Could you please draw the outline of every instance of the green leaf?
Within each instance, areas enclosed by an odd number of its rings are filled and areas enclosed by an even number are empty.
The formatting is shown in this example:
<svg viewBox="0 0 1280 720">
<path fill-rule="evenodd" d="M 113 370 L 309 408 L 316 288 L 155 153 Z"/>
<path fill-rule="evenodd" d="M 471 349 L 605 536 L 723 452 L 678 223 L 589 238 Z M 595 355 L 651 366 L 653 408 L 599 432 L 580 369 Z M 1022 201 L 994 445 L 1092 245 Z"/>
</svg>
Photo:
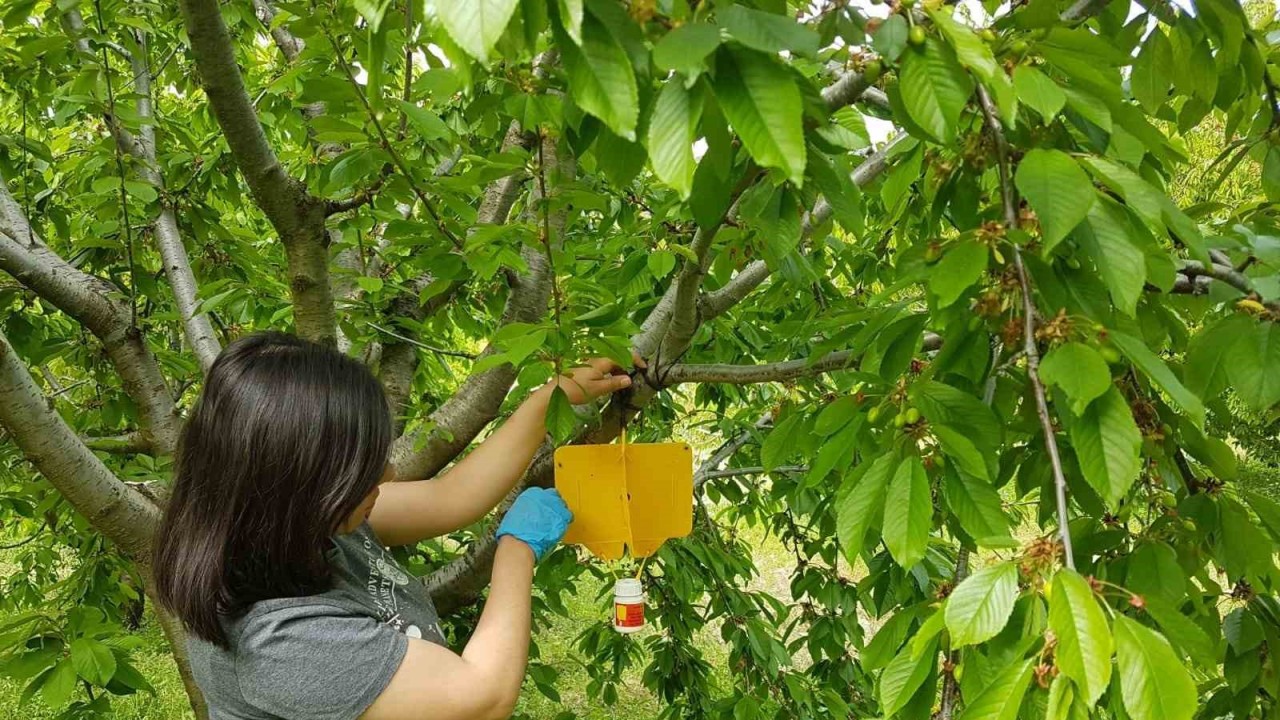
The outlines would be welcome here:
<svg viewBox="0 0 1280 720">
<path fill-rule="evenodd" d="M 771 54 L 789 51 L 805 57 L 816 57 L 820 43 L 819 35 L 811 29 L 800 24 L 790 17 L 752 9 L 736 4 L 722 7 L 717 12 L 717 18 L 724 29 L 742 45 Z"/>
<path fill-rule="evenodd" d="M 932 424 L 943 424 L 959 429 L 984 453 L 994 454 L 1002 439 L 1002 426 L 991 409 L 975 397 L 956 388 L 936 381 L 921 381 L 913 384 L 910 389 L 911 400 Z"/>
<path fill-rule="evenodd" d="M 588 13 L 583 17 L 581 45 L 573 43 L 564 33 L 559 33 L 561 60 L 565 68 L 571 96 L 581 109 L 603 121 L 617 136 L 634 142 L 639 110 L 638 92 L 634 71 L 626 51 L 620 43 L 593 14 Z M 471 3 L 450 3 L 465 6 Z"/>
<path fill-rule="evenodd" d="M 952 15 L 953 8 L 944 6 L 937 10 L 927 11 L 930 17 L 940 29 L 953 49 L 960 64 L 971 71 L 990 90 L 1002 120 L 1007 128 L 1012 128 L 1016 121 L 1017 96 L 1010 78 L 998 64 L 989 45 L 979 37 L 969 25 L 955 20 Z"/>
<path fill-rule="evenodd" d="M 1110 200 L 1099 200 L 1088 214 L 1088 222 L 1081 225 L 1075 235 L 1084 250 L 1092 257 L 1117 308 L 1126 315 L 1133 316 L 1146 281 L 1146 262 L 1143 250 L 1129 238 L 1135 231 L 1128 215 L 1122 207 Z"/>
<path fill-rule="evenodd" d="M 802 124 L 802 110 L 800 93 L 790 72 L 771 57 L 739 47 L 729 46 L 718 51 L 717 70 L 714 92 L 726 117 L 754 159 L 762 166 L 781 169 L 796 185 L 802 185 L 806 160 L 806 149 Z"/>
<path fill-rule="evenodd" d="M 1141 465 L 1139 454 L 1142 443 L 1142 436 L 1134 420 L 1128 404 L 1119 390 L 1113 387 L 1089 405 L 1085 413 L 1070 422 L 1070 437 L 1085 479 L 1112 508 L 1117 507 L 1137 478 Z"/>
<path fill-rule="evenodd" d="M 1247 577 L 1254 580 L 1271 575 L 1274 567 L 1273 556 L 1274 546 L 1270 537 L 1261 530 L 1242 505 L 1232 500 L 1224 499 L 1220 504 L 1220 531 L 1218 552 L 1219 560 L 1231 578 Z"/>
<path fill-rule="evenodd" d="M 158 197 L 158 193 L 154 185 L 147 182 L 131 180 L 126 180 L 124 184 L 127 195 L 147 203 L 154 202 Z"/>
<path fill-rule="evenodd" d="M 1238 397 L 1255 410 L 1264 412 L 1280 401 L 1280 373 L 1275 369 L 1280 368 L 1280 323 L 1266 322 L 1255 322 L 1247 333 L 1241 335 L 1235 345 L 1235 354 L 1228 359 L 1227 370 L 1228 377 Z"/>
<path fill-rule="evenodd" d="M 1072 413 L 1082 415 L 1090 402 L 1104 394 L 1112 385 L 1110 370 L 1106 362 L 1098 352 L 1088 345 L 1076 342 L 1069 342 L 1051 349 L 1043 358 L 1040 365 L 1040 378 L 1047 385 L 1057 385 L 1072 401 Z"/>
<path fill-rule="evenodd" d="M 1003 562 L 977 571 L 957 585 L 945 604 L 945 615 L 946 627 L 950 634 L 953 648 L 985 642 L 999 633 L 1007 623 L 1018 594 L 1018 568 L 1014 562 Z"/>
<path fill-rule="evenodd" d="M 982 277 L 987 267 L 988 259 L 988 248 L 986 244 L 975 241 L 963 241 L 955 244 L 948 249 L 930 272 L 928 286 L 937 300 L 938 309 L 949 307 L 970 287 Z"/>
<path fill-rule="evenodd" d="M 1096 194 L 1088 176 L 1071 157 L 1060 151 L 1049 149 L 1034 149 L 1027 153 L 1019 163 L 1015 175 L 1015 183 L 1018 190 L 1028 201 L 1037 214 L 1041 225 L 1043 251 L 1046 255 L 1088 216 L 1095 202 Z"/>
<path fill-rule="evenodd" d="M 1263 162 L 1262 185 L 1266 198 L 1272 202 L 1280 202 L 1280 148 L 1273 146 L 1268 151 Z"/>
<path fill-rule="evenodd" d="M 1045 720 L 1089 720 L 1089 711 L 1079 700 L 1076 688 L 1065 675 L 1060 674 L 1052 680 L 1046 702 Z"/>
<path fill-rule="evenodd" d="M 1244 491 L 1243 497 L 1258 516 L 1264 526 L 1276 542 L 1280 543 L 1280 504 L 1264 495 L 1251 491 Z"/>
<path fill-rule="evenodd" d="M 688 23 L 666 34 L 655 46 L 652 52 L 653 61 L 660 70 L 679 72 L 691 81 L 699 76 L 706 68 L 706 59 L 721 43 L 720 31 L 717 27 L 704 23 Z"/>
<path fill-rule="evenodd" d="M 905 706 L 936 664 L 936 643 L 930 643 L 925 652 L 915 652 L 911 643 L 907 643 L 885 668 L 879 679 L 879 697 L 882 711 L 885 717 L 891 717 Z"/>
<path fill-rule="evenodd" d="M 1165 392 L 1193 421 L 1199 427 L 1203 426 L 1205 419 L 1205 409 L 1200 399 L 1183 385 L 1164 362 L 1139 339 L 1119 332 L 1111 331 L 1109 335 L 1113 344 L 1153 382 Z"/>
<path fill-rule="evenodd" d="M 369 28 L 372 33 L 377 33 L 387 10 L 389 9 L 390 4 L 390 0 L 354 0 L 353 5 L 357 10 L 365 19 Z"/>
<path fill-rule="evenodd" d="M 900 57 L 907 44 L 909 29 L 907 21 L 899 14 L 894 14 L 886 18 L 872 36 L 871 44 L 874 50 L 882 56 L 887 62 L 894 62 Z"/>
<path fill-rule="evenodd" d="M 71 660 L 76 672 L 82 678 L 95 685 L 104 686 L 110 681 L 116 670 L 116 660 L 110 649 L 101 643 L 91 639 L 82 637 L 72 642 L 70 646 Z"/>
<path fill-rule="evenodd" d="M 922 463 L 916 455 L 904 460 L 898 467 L 889 485 L 885 501 L 885 511 L 882 532 L 885 544 L 895 561 L 904 568 L 910 568 L 923 559 L 928 544 L 933 510 L 929 481 Z"/>
<path fill-rule="evenodd" d="M 647 143 L 650 159 L 655 175 L 678 192 L 682 200 L 687 200 L 691 192 L 696 165 L 691 146 L 696 139 L 702 104 L 700 94 L 696 96 L 686 89 L 678 74 L 668 79 L 657 98 L 649 125 Z"/>
<path fill-rule="evenodd" d="M 1174 652 L 1166 639 L 1159 634 L 1122 615 L 1115 618 L 1115 637 L 1120 684 L 1124 707 L 1134 720 L 1189 720 L 1194 716 L 1198 703 L 1196 686 L 1183 664 Z"/>
<path fill-rule="evenodd" d="M 53 708 L 60 708 L 70 699 L 76 688 L 77 672 L 70 659 L 62 659 L 44 678 L 40 688 L 41 694 L 46 704 Z"/>
<path fill-rule="evenodd" d="M 1253 321 L 1242 315 L 1233 313 L 1202 330 L 1191 339 L 1185 355 L 1184 380 L 1188 388 L 1202 398 L 1211 399 L 1216 397 L 1227 388 L 1232 367 L 1238 360 L 1236 346 L 1239 340 L 1252 332 Z"/>
<path fill-rule="evenodd" d="M 1203 262 L 1210 262 L 1204 243 L 1204 238 L 1196 223 L 1186 216 L 1166 194 L 1155 187 L 1142 176 L 1125 165 L 1095 156 L 1081 158 L 1087 169 L 1123 198 L 1127 206 L 1139 216 L 1147 226 L 1159 230 L 1168 228 L 1188 249 L 1193 259 Z"/>
<path fill-rule="evenodd" d="M 961 113 L 973 91 L 973 81 L 960 65 L 950 47 L 930 37 L 922 48 L 910 50 L 904 54 L 899 70 L 900 79 L 899 88 L 903 104 L 911 119 L 935 142 L 948 143 L 954 140 Z"/>
<path fill-rule="evenodd" d="M 470 55 L 483 63 L 488 62 L 490 52 L 505 30 L 520 0 L 473 0 L 466 2 L 454 2 L 450 0 L 439 0 L 434 3 L 437 16 L 454 42 Z"/>
<path fill-rule="evenodd" d="M 357 285 L 366 292 L 375 293 L 381 291 L 385 283 L 381 278 L 372 276 L 362 276 L 355 279 Z"/>
<path fill-rule="evenodd" d="M 864 210 L 861 191 L 844 169 L 833 163 L 826 156 L 810 148 L 808 170 L 814 181 L 818 190 L 827 198 L 833 210 L 834 219 L 849 232 L 860 238 L 865 229 Z"/>
<path fill-rule="evenodd" d="M 119 659 L 116 671 L 106 689 L 113 694 L 120 695 L 132 694 L 141 689 L 155 696 L 155 688 L 138 670 L 125 660 Z"/>
<path fill-rule="evenodd" d="M 957 429 L 944 424 L 934 423 L 932 429 L 940 447 L 946 456 L 954 461 L 961 474 L 987 483 L 991 483 L 991 474 L 988 470 L 986 460 L 979 449 L 964 433 Z"/>
<path fill-rule="evenodd" d="M 945 498 L 948 506 L 959 522 L 962 529 L 972 537 L 978 547 L 1003 548 L 1016 547 L 1020 544 L 1011 536 L 1009 531 L 1010 521 L 1004 512 L 1001 497 L 995 488 L 986 482 L 958 474 L 949 474 L 944 488 Z"/>
<path fill-rule="evenodd" d="M 1176 601 L 1185 597 L 1186 590 L 1183 570 L 1178 563 L 1176 554 L 1172 547 L 1162 542 L 1147 542 L 1138 546 L 1128 560 L 1125 580 L 1126 588 L 1132 592 L 1148 598 L 1162 596 L 1171 601 Z"/>
<path fill-rule="evenodd" d="M 556 0 L 558 5 L 559 19 L 567 35 L 577 44 L 582 43 L 581 30 L 584 14 L 583 0 Z"/>
<path fill-rule="evenodd" d="M 962 711 L 956 720 L 1015 720 L 1023 699 L 1032 677 L 1033 659 L 1027 659 L 1007 665 Z"/>
<path fill-rule="evenodd" d="M 566 441 L 572 436 L 578 425 L 578 421 L 565 391 L 558 386 L 553 390 L 546 413 L 546 425 L 548 431 L 558 444 Z"/>
<path fill-rule="evenodd" d="M 412 103 L 398 100 L 399 104 L 411 123 L 423 139 L 429 142 L 444 138 L 452 137 L 453 133 L 446 123 L 435 113 Z"/>
<path fill-rule="evenodd" d="M 1074 681 L 1086 705 L 1093 706 L 1101 696 L 1110 682 L 1112 667 L 1113 640 L 1106 616 L 1098 603 L 1088 582 L 1073 570 L 1063 568 L 1054 576 L 1049 605 L 1049 625 L 1058 640 L 1056 659 L 1061 672 Z"/>
<path fill-rule="evenodd" d="M 837 498 L 837 535 L 843 552 L 850 565 L 857 562 L 868 530 L 875 519 L 880 517 L 885 501 L 886 487 L 890 477 L 899 464 L 896 455 L 888 453 L 875 460 L 858 479 L 853 474 L 845 481 L 856 480 L 856 484 L 841 493 Z"/>
<path fill-rule="evenodd" d="M 761 446 L 761 462 L 766 471 L 770 471 L 781 465 L 788 457 L 797 452 L 798 433 L 803 432 L 804 417 L 797 413 L 789 416 L 774 427 L 765 439 Z"/>
<path fill-rule="evenodd" d="M 1047 124 L 1062 110 L 1066 102 L 1066 95 L 1052 79 L 1032 65 L 1021 64 L 1016 67 L 1013 74 L 1013 81 L 1019 100 L 1039 113 Z"/>
<path fill-rule="evenodd" d="M 1193 621 L 1181 613 L 1172 603 L 1161 597 L 1146 597 L 1145 602 L 1146 612 L 1150 615 L 1170 642 L 1202 667 L 1215 672 L 1221 660 L 1219 652 L 1204 630 Z"/>
<path fill-rule="evenodd" d="M 1167 100 L 1171 81 L 1167 73 L 1174 65 L 1171 45 L 1158 24 L 1148 37 L 1134 62 L 1130 78 L 1130 92 L 1147 112 L 1154 115 Z"/>
</svg>

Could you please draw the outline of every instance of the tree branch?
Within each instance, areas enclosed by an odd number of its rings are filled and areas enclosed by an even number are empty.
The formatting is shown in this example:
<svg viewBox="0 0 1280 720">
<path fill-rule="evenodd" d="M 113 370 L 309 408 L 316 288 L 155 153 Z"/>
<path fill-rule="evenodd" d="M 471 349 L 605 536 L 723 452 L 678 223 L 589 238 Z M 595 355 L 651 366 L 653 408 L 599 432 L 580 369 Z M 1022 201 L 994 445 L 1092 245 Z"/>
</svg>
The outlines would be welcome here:
<svg viewBox="0 0 1280 720">
<path fill-rule="evenodd" d="M 719 316 L 742 300 L 769 277 L 771 272 L 764 261 L 758 260 L 750 263 L 721 288 L 706 295 L 701 302 L 701 313 L 704 321 Z M 905 133 L 899 133 L 865 159 L 851 174 L 852 181 L 860 187 L 867 185 L 885 172 L 889 165 L 889 158 L 900 146 L 910 140 Z M 802 228 L 802 239 L 808 237 L 814 228 L 829 219 L 833 211 L 829 203 L 822 198 L 806 216 Z"/>
<path fill-rule="evenodd" d="M 121 377 L 123 388 L 139 409 L 142 431 L 149 436 L 156 451 L 163 454 L 171 453 L 176 444 L 180 422 L 158 364 L 140 332 L 130 324 L 130 308 L 119 289 L 102 279 L 85 273 L 67 263 L 46 246 L 30 225 L 6 187 L 4 178 L 0 175 L 0 267 L 28 288 L 82 324 L 101 341 L 113 365 Z M 29 238 L 31 243 L 19 242 L 14 238 Z"/>
<path fill-rule="evenodd" d="M 335 343 L 336 316 L 330 287 L 324 203 L 310 196 L 303 185 L 285 171 L 269 144 L 244 85 L 234 54 L 234 46 L 221 16 L 218 0 L 181 0 L 181 8 L 200 79 L 216 119 L 257 204 L 276 230 L 285 246 L 290 275 L 289 279 L 297 329 L 305 337 L 328 344 Z"/>
<path fill-rule="evenodd" d="M 283 26 L 273 26 L 273 21 L 278 12 L 265 0 L 252 0 L 256 16 L 268 30 L 278 48 L 289 63 L 295 62 L 297 58 L 305 47 L 305 43 L 300 39 L 296 37 Z"/>
<path fill-rule="evenodd" d="M 84 436 L 79 439 L 88 449 L 114 454 L 148 453 L 152 451 L 152 445 L 149 439 L 141 432 L 135 431 L 120 435 L 110 436 Z"/>
<path fill-rule="evenodd" d="M 148 557 L 152 534 L 158 525 L 160 514 L 158 508 L 121 482 L 85 447 L 57 413 L 47 403 L 33 379 L 4 335 L 0 331 L 0 423 L 6 428 L 26 457 L 55 488 L 97 529 L 129 555 L 141 559 Z"/>
<path fill-rule="evenodd" d="M 1027 361 L 1027 372 L 1037 404 L 1037 411 L 1053 473 L 1060 535 L 1062 540 L 1065 566 L 1074 570 L 1074 559 L 1069 524 L 1069 511 L 1066 495 L 1066 482 L 1052 418 L 1047 403 L 1045 389 L 1039 374 L 1040 357 L 1035 338 L 1036 314 L 1029 277 L 1017 243 L 1010 243 L 1022 295 L 1024 328 L 1024 351 Z M 1006 228 L 1017 228 L 1019 215 L 1016 196 L 1010 169 L 1008 144 L 992 101 L 985 88 L 980 85 L 978 89 L 980 102 L 987 126 L 996 144 L 1000 182 Z"/>
<path fill-rule="evenodd" d="M 203 371 L 207 372 L 220 352 L 221 347 L 207 315 L 199 313 L 198 285 L 182 238 L 173 204 L 168 199 L 162 199 L 160 212 L 153 224 L 155 240 L 184 325 L 185 335 Z M 132 66 L 137 113 L 144 121 L 139 131 L 139 142 L 121 145 L 121 150 L 137 159 L 138 173 L 144 180 L 162 190 L 166 186 L 155 155 L 156 147 L 153 124 L 147 121 L 154 117 L 151 96 L 151 74 L 147 57 L 147 40 L 145 34 L 139 32 L 134 35 L 139 50 L 133 59 Z"/>
<path fill-rule="evenodd" d="M 508 363 L 469 376 L 455 394 L 430 416 L 429 430 L 406 434 L 395 443 L 392 455 L 399 477 L 406 480 L 428 477 L 435 474 L 466 448 L 479 432 L 495 418 L 516 376 L 516 369 Z M 543 252 L 527 244 L 520 252 L 529 270 L 517 276 L 508 296 L 501 321 L 502 326 L 518 322 L 533 322 L 545 315 L 551 290 L 550 261 Z M 545 144 L 544 157 L 550 162 L 549 175 L 554 181 L 550 193 L 554 195 L 564 180 L 574 175 L 574 162 L 571 157 L 558 155 L 555 138 L 548 136 L 541 141 Z M 567 208 L 561 206 L 551 213 L 552 235 L 558 243 L 562 237 Z M 480 355 L 481 360 L 500 351 L 490 344 Z M 537 189 L 530 206 L 537 206 Z"/>
<path fill-rule="evenodd" d="M 719 364 L 680 364 L 672 366 L 661 375 L 663 387 L 684 383 L 712 383 L 749 384 L 787 381 L 842 370 L 856 369 L 857 360 L 861 357 L 863 350 L 843 350 L 829 353 L 816 359 L 801 359 L 757 365 Z M 923 337 L 923 350 L 932 351 L 939 349 L 942 343 L 941 337 L 928 331 Z"/>
</svg>

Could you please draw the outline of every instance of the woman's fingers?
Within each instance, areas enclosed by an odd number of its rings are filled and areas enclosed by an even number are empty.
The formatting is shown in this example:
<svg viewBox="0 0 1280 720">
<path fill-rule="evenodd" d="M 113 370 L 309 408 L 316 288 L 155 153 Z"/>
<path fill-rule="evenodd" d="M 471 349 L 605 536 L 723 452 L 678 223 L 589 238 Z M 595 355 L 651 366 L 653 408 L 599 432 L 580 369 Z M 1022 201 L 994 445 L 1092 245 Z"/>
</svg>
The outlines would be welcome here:
<svg viewBox="0 0 1280 720">
<path fill-rule="evenodd" d="M 598 357 L 587 361 L 587 365 L 601 374 L 606 376 L 618 372 L 623 372 L 622 366 L 610 358 Z"/>
</svg>

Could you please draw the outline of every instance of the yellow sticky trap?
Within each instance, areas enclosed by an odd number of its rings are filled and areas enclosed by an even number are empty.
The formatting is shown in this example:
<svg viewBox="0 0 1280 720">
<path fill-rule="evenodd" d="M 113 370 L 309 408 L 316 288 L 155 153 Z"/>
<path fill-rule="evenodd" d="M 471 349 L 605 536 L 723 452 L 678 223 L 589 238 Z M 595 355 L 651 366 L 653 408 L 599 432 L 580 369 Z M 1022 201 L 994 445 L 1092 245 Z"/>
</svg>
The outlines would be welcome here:
<svg viewBox="0 0 1280 720">
<path fill-rule="evenodd" d="M 650 556 L 667 539 L 687 536 L 692 530 L 693 500 L 693 466 L 691 448 L 685 443 L 627 444 L 616 445 L 576 445 L 560 447 L 555 454 L 555 485 L 574 517 L 563 542 L 583 545 L 600 559 L 613 560 L 621 558 L 626 547 L 634 558 Z"/>
</svg>

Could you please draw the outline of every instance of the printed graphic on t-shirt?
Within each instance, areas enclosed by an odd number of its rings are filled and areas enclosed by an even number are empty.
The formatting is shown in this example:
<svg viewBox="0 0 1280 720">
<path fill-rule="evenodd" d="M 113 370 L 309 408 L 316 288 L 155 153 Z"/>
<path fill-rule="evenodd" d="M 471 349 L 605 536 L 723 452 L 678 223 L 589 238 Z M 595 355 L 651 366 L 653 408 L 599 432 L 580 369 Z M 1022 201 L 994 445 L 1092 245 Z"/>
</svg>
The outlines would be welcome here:
<svg viewBox="0 0 1280 720">
<path fill-rule="evenodd" d="M 423 637 L 423 629 L 406 621 L 401 614 L 396 589 L 403 588 L 411 582 L 410 576 L 399 568 L 383 548 L 365 537 L 363 544 L 369 574 L 366 580 L 365 589 L 379 614 L 379 619 L 409 637 L 420 639 Z M 433 631 L 439 636 L 443 635 L 440 627 L 434 623 L 426 629 Z"/>
</svg>

